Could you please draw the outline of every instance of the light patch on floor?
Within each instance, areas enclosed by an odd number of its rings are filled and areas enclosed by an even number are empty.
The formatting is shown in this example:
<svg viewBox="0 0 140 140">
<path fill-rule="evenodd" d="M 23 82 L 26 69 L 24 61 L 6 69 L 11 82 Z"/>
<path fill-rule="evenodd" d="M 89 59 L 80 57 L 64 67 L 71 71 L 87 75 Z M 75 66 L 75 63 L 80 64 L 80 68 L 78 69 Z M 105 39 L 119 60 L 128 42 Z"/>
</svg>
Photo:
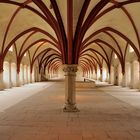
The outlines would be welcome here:
<svg viewBox="0 0 140 140">
<path fill-rule="evenodd" d="M 35 94 L 37 94 L 37 93 L 45 88 L 46 88 L 52 85 L 54 83 L 47 83 L 47 84 L 43 82 L 39 83 L 34 83 L 30 84 L 20 87 L 14 87 L 10 89 L 5 89 L 4 91 L 0 91 L 0 112 L 5 112 L 3 111 L 14 105 L 30 97 Z"/>
</svg>

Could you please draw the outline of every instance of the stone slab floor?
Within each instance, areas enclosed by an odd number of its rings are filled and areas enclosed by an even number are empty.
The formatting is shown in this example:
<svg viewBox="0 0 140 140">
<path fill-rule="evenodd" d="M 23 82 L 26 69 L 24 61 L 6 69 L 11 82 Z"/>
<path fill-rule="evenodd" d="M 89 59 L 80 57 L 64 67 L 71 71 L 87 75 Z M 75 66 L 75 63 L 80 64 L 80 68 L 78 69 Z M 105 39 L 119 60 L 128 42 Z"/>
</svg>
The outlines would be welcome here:
<svg viewBox="0 0 140 140">
<path fill-rule="evenodd" d="M 106 85 L 102 84 L 94 88 L 77 88 L 77 101 L 80 112 L 76 113 L 64 113 L 62 109 L 64 105 L 64 82 L 48 82 L 46 83 L 36 83 L 25 86 L 19 88 L 15 88 L 3 91 L 0 92 L 0 140 L 140 140 L 140 92 L 126 88 L 119 87 Z"/>
</svg>

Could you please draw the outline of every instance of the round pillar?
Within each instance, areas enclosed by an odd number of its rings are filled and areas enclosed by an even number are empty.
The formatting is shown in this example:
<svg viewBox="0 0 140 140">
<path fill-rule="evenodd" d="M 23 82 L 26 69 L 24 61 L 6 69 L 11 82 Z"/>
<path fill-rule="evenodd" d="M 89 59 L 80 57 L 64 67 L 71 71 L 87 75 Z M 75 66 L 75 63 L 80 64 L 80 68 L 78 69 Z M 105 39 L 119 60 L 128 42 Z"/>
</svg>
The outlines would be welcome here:
<svg viewBox="0 0 140 140">
<path fill-rule="evenodd" d="M 33 83 L 32 74 L 31 72 L 30 75 L 30 83 Z"/>
<path fill-rule="evenodd" d="M 130 63 L 131 67 L 131 75 L 130 88 L 133 89 L 134 85 L 133 86 L 134 80 L 134 66 L 133 61 Z"/>
<path fill-rule="evenodd" d="M 126 74 L 124 72 L 122 75 L 122 87 L 126 87 Z"/>
<path fill-rule="evenodd" d="M 63 70 L 65 73 L 65 106 L 63 110 L 65 112 L 77 112 L 79 111 L 76 106 L 76 98 L 75 87 L 76 89 L 75 84 L 75 82 L 77 69 L 77 65 L 65 65 Z"/>
<path fill-rule="evenodd" d="M 109 76 L 108 79 L 109 79 L 108 83 L 111 84 L 112 84 L 112 82 L 111 78 L 112 74 L 110 73 L 107 75 Z"/>
<path fill-rule="evenodd" d="M 140 90 L 140 60 L 139 62 L 139 92 Z"/>
<path fill-rule="evenodd" d="M 17 72 L 16 79 L 16 87 L 20 87 L 21 86 L 20 79 L 20 72 Z"/>
<path fill-rule="evenodd" d="M 11 67 L 11 60 L 9 63 L 9 88 L 12 88 L 12 79 L 11 72 L 12 74 Z"/>
</svg>

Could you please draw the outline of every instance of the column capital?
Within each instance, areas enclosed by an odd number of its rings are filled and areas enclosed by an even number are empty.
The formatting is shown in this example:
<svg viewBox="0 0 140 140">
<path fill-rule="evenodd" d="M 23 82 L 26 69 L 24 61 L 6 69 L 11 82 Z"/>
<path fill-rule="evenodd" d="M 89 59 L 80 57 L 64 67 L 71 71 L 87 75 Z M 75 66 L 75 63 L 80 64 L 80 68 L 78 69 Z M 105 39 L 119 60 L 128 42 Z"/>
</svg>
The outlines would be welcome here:
<svg viewBox="0 0 140 140">
<path fill-rule="evenodd" d="M 63 70 L 64 72 L 71 75 L 75 75 L 75 73 L 76 73 L 78 69 L 77 68 L 78 65 L 74 64 L 70 65 L 65 64 Z"/>
</svg>

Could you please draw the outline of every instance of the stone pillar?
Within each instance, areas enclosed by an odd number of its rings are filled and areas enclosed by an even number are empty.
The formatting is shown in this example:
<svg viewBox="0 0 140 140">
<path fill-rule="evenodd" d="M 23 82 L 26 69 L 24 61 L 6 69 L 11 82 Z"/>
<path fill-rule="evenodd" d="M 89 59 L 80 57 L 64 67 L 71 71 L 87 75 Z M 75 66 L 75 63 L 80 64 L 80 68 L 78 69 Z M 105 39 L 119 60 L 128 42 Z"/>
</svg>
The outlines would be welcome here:
<svg viewBox="0 0 140 140">
<path fill-rule="evenodd" d="M 41 82 L 41 73 L 38 73 L 38 82 Z"/>
<path fill-rule="evenodd" d="M 108 74 L 109 78 L 108 76 L 109 80 L 108 83 L 111 84 L 112 84 L 111 77 L 112 76 L 111 72 Z"/>
<path fill-rule="evenodd" d="M 140 60 L 139 62 L 139 92 L 140 90 Z"/>
<path fill-rule="evenodd" d="M 5 89 L 5 85 L 3 79 L 3 70 L 1 70 L 0 73 L 0 90 L 4 90 Z"/>
<path fill-rule="evenodd" d="M 131 67 L 131 77 L 130 88 L 133 89 L 134 77 L 134 66 L 133 62 L 130 63 Z"/>
<path fill-rule="evenodd" d="M 20 72 L 17 72 L 16 77 L 16 87 L 20 87 L 21 83 L 20 82 Z"/>
<path fill-rule="evenodd" d="M 122 87 L 126 87 L 126 73 L 123 73 L 122 76 Z"/>
<path fill-rule="evenodd" d="M 21 68 L 22 75 L 21 79 L 22 77 L 22 81 L 21 84 L 24 85 L 25 84 L 24 77 L 24 64 L 22 64 L 22 70 Z"/>
<path fill-rule="evenodd" d="M 95 74 L 95 80 L 98 80 L 98 76 L 96 71 Z"/>
<path fill-rule="evenodd" d="M 101 69 L 100 74 L 100 81 L 103 82 L 103 71 Z"/>
<path fill-rule="evenodd" d="M 28 84 L 29 83 L 28 78 L 28 66 L 26 65 L 25 69 L 26 67 L 25 73 L 26 71 L 26 84 Z"/>
<path fill-rule="evenodd" d="M 9 88 L 12 88 L 13 84 L 12 86 L 12 77 L 11 66 L 11 62 L 9 62 Z"/>
<path fill-rule="evenodd" d="M 30 73 L 30 83 L 33 83 L 32 78 L 32 73 Z"/>
<path fill-rule="evenodd" d="M 65 65 L 63 70 L 65 73 L 65 106 L 63 110 L 65 112 L 77 112 L 79 111 L 76 106 L 76 98 L 75 87 L 76 89 L 75 84 L 75 82 L 77 69 L 77 65 Z"/>
</svg>

